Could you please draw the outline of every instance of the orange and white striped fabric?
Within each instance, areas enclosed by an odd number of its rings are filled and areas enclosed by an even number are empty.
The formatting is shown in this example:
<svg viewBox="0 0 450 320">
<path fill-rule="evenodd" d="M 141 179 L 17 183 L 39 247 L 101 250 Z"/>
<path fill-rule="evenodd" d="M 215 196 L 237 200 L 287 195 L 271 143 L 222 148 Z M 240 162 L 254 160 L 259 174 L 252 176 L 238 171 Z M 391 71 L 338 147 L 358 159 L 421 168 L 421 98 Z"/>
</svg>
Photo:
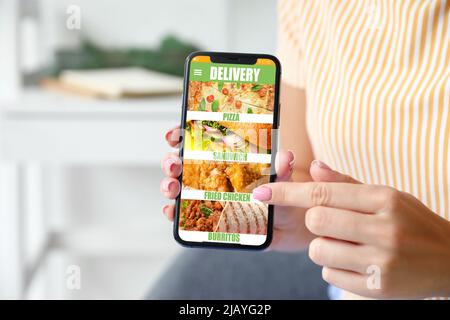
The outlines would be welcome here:
<svg viewBox="0 0 450 320">
<path fill-rule="evenodd" d="M 334 1 L 330 0 L 298 1 L 279 1 L 279 56 L 283 66 L 283 82 L 306 90 L 307 100 L 307 128 L 315 156 L 339 171 L 344 172 L 366 183 L 388 185 L 413 194 L 435 212 L 449 220 L 450 213 L 450 0 L 365 0 Z"/>
</svg>

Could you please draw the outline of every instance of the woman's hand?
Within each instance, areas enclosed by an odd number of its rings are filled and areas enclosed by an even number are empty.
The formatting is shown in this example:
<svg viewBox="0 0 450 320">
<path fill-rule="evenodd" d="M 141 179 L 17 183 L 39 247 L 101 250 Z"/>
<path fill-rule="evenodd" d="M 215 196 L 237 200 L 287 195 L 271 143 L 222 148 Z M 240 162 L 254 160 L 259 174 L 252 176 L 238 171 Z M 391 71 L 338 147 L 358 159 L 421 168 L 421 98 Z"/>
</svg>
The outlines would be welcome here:
<svg viewBox="0 0 450 320">
<path fill-rule="evenodd" d="M 280 182 L 261 186 L 253 191 L 254 197 L 262 201 L 279 206 L 294 206 L 308 209 L 305 218 L 306 227 L 317 237 L 309 244 L 309 255 L 312 260 L 323 267 L 322 273 L 324 280 L 338 287 L 359 295 L 376 298 L 419 298 L 450 295 L 450 222 L 434 213 L 412 195 L 384 186 L 366 185 L 330 169 L 324 163 L 314 161 L 311 170 L 311 174 L 315 182 L 300 183 Z M 320 182 L 324 180 L 334 180 L 340 182 Z"/>
<path fill-rule="evenodd" d="M 163 173 L 167 176 L 160 182 L 160 188 L 161 192 L 166 198 L 171 199 L 175 199 L 178 195 L 180 191 L 180 185 L 178 178 L 182 171 L 182 163 L 178 155 L 178 152 L 172 152 L 165 155 L 161 162 L 161 166 Z M 179 126 L 176 126 L 168 131 L 165 135 L 165 139 L 168 144 L 173 148 L 177 148 L 180 142 L 181 130 Z M 162 209 L 164 215 L 172 222 L 174 218 L 175 206 L 172 204 L 168 205 L 165 205 Z"/>
<path fill-rule="evenodd" d="M 305 214 L 306 210 L 295 207 L 276 207 L 274 217 L 274 227 L 273 240 L 270 249 L 289 251 L 295 251 L 305 249 L 314 236 L 308 230 L 305 225 Z M 182 164 L 177 151 L 166 155 L 162 160 L 161 164 L 162 170 L 166 176 L 161 182 L 160 187 L 162 194 L 169 199 L 175 199 L 180 192 L 180 184 L 178 180 L 182 170 Z M 294 154 L 290 151 L 278 151 L 276 162 L 277 181 L 281 182 L 286 181 L 291 181 L 295 163 Z M 178 126 L 166 132 L 165 139 L 171 147 L 177 148 L 180 142 L 180 128 Z M 175 211 L 175 204 L 164 205 L 162 210 L 169 220 L 173 222 Z"/>
</svg>

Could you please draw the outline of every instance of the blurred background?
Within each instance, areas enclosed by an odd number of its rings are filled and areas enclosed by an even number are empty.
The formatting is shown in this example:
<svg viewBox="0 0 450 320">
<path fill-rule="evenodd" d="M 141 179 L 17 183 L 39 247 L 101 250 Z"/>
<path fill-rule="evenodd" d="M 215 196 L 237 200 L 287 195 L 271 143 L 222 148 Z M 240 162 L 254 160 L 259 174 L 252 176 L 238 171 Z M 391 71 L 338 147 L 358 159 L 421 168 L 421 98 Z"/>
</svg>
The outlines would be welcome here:
<svg viewBox="0 0 450 320">
<path fill-rule="evenodd" d="M 172 225 L 166 221 L 160 209 L 168 202 L 159 194 L 159 182 L 162 177 L 159 167 L 161 156 L 170 150 L 163 138 L 166 130 L 179 123 L 181 112 L 181 88 L 184 58 L 192 51 L 199 50 L 274 53 L 276 41 L 276 0 L 192 0 L 188 1 L 124 0 L 0 0 L 0 298 L 49 299 L 141 299 L 181 249 L 172 238 Z"/>
</svg>

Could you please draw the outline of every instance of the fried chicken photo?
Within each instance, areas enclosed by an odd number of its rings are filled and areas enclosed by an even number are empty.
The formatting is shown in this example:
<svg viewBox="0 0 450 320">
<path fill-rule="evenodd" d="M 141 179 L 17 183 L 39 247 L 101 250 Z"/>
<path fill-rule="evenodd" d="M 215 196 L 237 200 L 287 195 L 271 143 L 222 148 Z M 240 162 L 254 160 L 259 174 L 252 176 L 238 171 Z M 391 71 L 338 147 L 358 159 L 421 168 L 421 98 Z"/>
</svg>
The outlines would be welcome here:
<svg viewBox="0 0 450 320">
<path fill-rule="evenodd" d="M 183 185 L 192 189 L 212 191 L 233 192 L 250 192 L 249 187 L 253 188 L 261 184 L 267 183 L 269 180 L 268 170 L 269 172 L 269 164 L 246 163 L 228 162 L 219 162 L 200 160 L 185 160 L 183 167 Z"/>
</svg>

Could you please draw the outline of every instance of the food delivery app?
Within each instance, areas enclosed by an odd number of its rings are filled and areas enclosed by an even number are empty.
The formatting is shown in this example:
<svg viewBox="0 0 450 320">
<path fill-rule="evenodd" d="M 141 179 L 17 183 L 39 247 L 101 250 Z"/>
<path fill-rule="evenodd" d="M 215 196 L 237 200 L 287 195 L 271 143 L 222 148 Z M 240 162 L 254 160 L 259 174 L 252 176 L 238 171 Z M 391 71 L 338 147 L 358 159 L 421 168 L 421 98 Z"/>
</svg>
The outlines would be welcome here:
<svg viewBox="0 0 450 320">
<path fill-rule="evenodd" d="M 196 56 L 191 61 L 189 71 L 189 80 L 187 98 L 186 127 L 185 133 L 181 199 L 179 210 L 179 235 L 183 241 L 232 243 L 247 245 L 260 245 L 265 242 L 268 228 L 268 206 L 252 198 L 252 190 L 258 186 L 269 182 L 272 151 L 272 130 L 275 94 L 276 66 L 271 59 L 258 59 L 253 65 L 212 63 L 209 56 Z"/>
</svg>

